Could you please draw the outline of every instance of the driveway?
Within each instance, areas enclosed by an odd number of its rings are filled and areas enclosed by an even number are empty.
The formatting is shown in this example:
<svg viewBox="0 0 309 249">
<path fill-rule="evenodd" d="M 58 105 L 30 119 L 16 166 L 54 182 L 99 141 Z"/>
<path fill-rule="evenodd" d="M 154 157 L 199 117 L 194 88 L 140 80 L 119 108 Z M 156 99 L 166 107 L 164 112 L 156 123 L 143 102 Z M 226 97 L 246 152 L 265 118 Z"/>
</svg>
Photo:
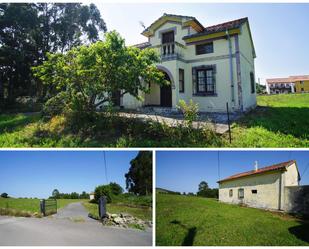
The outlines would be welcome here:
<svg viewBox="0 0 309 249">
<path fill-rule="evenodd" d="M 23 245 L 28 246 L 97 246 L 152 246 L 152 230 L 143 231 L 132 229 L 126 229 L 104 226 L 100 223 L 93 220 L 87 217 L 87 213 L 81 203 L 73 203 L 60 210 L 59 213 L 53 216 L 42 218 L 34 218 L 14 217 L 0 216 L 0 245 L 3 246 Z"/>
</svg>

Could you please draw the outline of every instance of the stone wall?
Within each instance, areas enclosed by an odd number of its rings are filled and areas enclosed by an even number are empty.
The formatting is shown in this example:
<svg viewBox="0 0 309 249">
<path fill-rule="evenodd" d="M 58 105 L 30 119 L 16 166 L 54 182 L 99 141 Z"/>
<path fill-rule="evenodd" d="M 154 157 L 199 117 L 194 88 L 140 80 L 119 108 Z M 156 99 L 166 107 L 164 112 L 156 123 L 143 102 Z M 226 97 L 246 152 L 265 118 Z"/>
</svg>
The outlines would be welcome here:
<svg viewBox="0 0 309 249">
<path fill-rule="evenodd" d="M 296 213 L 305 215 L 309 215 L 309 185 L 305 185 L 303 186 L 293 186 L 285 187 L 284 196 L 284 211 L 288 212 L 289 213 Z"/>
</svg>

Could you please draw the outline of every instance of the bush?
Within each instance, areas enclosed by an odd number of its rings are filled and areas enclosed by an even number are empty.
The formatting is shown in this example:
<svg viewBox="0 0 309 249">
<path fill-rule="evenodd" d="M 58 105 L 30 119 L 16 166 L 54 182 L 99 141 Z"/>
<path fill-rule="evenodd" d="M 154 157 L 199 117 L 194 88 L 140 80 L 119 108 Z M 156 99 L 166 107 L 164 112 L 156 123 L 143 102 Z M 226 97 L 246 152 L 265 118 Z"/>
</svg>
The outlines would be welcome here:
<svg viewBox="0 0 309 249">
<path fill-rule="evenodd" d="M 2 193 L 1 196 L 3 198 L 9 198 L 8 194 L 6 193 Z"/>
<path fill-rule="evenodd" d="M 188 105 L 184 100 L 180 100 L 178 106 L 177 106 L 183 114 L 185 120 L 189 126 L 192 126 L 193 121 L 196 121 L 198 117 L 198 104 L 195 104 L 191 99 Z"/>
<path fill-rule="evenodd" d="M 61 114 L 64 112 L 66 104 L 65 100 L 66 98 L 66 93 L 64 92 L 62 92 L 60 93 L 46 101 L 46 103 L 44 104 L 42 112 L 44 116 L 50 117 Z"/>
<path fill-rule="evenodd" d="M 112 192 L 110 186 L 111 185 L 101 185 L 97 187 L 96 187 L 94 192 L 94 194 L 95 192 L 94 197 L 97 204 L 99 202 L 99 198 L 103 196 L 105 196 L 107 200 L 107 203 L 111 203 L 112 201 Z"/>
</svg>

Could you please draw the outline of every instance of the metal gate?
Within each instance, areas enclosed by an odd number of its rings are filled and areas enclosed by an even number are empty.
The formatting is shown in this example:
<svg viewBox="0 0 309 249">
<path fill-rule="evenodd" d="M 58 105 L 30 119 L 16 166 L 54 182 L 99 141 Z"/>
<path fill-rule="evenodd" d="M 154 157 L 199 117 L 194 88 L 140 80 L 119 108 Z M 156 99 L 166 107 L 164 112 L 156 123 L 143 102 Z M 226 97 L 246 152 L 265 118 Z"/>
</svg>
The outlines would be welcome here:
<svg viewBox="0 0 309 249">
<path fill-rule="evenodd" d="M 40 207 L 41 213 L 45 216 L 57 213 L 57 200 L 55 199 L 42 199 L 40 202 Z"/>
</svg>

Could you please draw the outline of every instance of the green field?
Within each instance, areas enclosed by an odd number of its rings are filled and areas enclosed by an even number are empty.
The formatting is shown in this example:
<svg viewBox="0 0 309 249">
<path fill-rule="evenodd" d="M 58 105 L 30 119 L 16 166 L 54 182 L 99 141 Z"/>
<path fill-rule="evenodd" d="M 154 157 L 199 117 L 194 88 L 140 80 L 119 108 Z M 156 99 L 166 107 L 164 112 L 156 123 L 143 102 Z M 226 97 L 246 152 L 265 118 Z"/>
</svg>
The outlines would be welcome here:
<svg viewBox="0 0 309 249">
<path fill-rule="evenodd" d="M 282 147 L 309 147 L 309 133 L 308 129 L 309 125 L 309 94 L 291 94 L 287 95 L 257 96 L 258 107 L 231 125 L 232 129 L 232 144 L 229 143 L 228 134 L 221 135 L 217 135 L 210 131 L 200 132 L 195 132 L 171 128 L 164 126 L 151 123 L 145 123 L 130 119 L 116 118 L 110 129 L 106 129 L 107 121 L 103 119 L 94 124 L 89 124 L 83 132 L 72 132 L 65 125 L 65 121 L 64 117 L 58 116 L 49 121 L 44 120 L 37 114 L 33 115 L 15 114 L 6 114 L 0 115 L 0 147 L 119 147 Z"/>
<path fill-rule="evenodd" d="M 40 214 L 40 201 L 39 199 L 19 198 L 0 198 L 0 208 L 5 209 L 13 210 L 12 215 L 21 216 L 31 216 L 36 214 Z M 58 200 L 57 201 L 57 208 L 60 209 L 71 203 L 76 202 L 84 201 L 85 200 L 77 199 L 60 199 Z"/>
<path fill-rule="evenodd" d="M 183 245 L 206 246 L 305 246 L 309 246 L 309 222 L 294 219 L 290 216 L 270 212 L 262 210 L 221 203 L 213 199 L 209 199 L 197 197 L 182 196 L 163 194 L 156 194 L 156 244 L 160 246 L 179 246 Z"/>
</svg>

